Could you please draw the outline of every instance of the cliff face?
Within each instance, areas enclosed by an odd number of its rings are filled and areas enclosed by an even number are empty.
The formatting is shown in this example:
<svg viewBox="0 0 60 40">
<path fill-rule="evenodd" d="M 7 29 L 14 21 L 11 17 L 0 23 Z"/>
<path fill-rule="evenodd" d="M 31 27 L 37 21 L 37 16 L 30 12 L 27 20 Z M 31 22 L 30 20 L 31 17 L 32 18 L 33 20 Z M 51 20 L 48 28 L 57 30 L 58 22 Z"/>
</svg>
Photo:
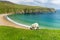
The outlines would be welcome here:
<svg viewBox="0 0 60 40">
<path fill-rule="evenodd" d="M 42 8 L 44 9 L 38 8 L 36 9 L 23 9 L 18 12 L 17 10 L 16 13 L 20 13 L 23 14 L 21 13 L 26 14 L 35 14 L 36 13 L 37 14 L 42 13 L 40 14 L 45 13 L 50 13 L 55 12 L 55 9 L 51 8 L 45 8 L 47 9 Z"/>
<path fill-rule="evenodd" d="M 11 13 L 9 12 L 14 13 L 22 13 L 20 14 L 25 13 L 36 13 L 49 12 L 54 12 L 56 10 L 52 8 L 47 8 L 43 7 L 33 6 L 21 5 L 15 4 L 7 1 L 6 3 L 6 1 L 4 2 L 0 1 L 0 13 Z"/>
</svg>

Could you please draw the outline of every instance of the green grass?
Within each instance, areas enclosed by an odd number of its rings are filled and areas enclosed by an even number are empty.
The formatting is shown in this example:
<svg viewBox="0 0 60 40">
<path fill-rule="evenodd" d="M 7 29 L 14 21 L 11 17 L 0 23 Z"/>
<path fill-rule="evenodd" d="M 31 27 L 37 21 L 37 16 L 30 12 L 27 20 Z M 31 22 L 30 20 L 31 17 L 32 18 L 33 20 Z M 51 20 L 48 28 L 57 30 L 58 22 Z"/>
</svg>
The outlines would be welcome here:
<svg viewBox="0 0 60 40">
<path fill-rule="evenodd" d="M 60 40 L 60 30 L 50 30 L 46 29 L 34 30 L 21 29 L 9 27 L 7 26 L 0 26 L 0 40 Z"/>
</svg>

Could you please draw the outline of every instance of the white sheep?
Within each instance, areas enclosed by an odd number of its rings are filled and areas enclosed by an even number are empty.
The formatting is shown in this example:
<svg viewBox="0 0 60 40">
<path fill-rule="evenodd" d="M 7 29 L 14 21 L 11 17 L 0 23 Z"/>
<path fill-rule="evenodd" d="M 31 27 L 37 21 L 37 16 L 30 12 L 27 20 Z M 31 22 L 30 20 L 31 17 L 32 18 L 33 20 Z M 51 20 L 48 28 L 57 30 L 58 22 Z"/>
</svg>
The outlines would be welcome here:
<svg viewBox="0 0 60 40">
<path fill-rule="evenodd" d="M 38 23 L 34 23 L 34 25 L 33 23 L 30 29 L 38 29 L 39 27 Z"/>
</svg>

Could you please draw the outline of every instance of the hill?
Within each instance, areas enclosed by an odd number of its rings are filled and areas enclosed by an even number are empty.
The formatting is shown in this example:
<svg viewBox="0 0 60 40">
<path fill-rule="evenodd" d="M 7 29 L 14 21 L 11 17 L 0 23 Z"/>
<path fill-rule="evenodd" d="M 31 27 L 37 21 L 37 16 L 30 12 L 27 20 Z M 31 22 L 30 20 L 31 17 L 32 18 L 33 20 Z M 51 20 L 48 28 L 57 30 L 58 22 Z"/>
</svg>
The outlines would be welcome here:
<svg viewBox="0 0 60 40">
<path fill-rule="evenodd" d="M 0 13 L 8 13 L 13 12 L 11 13 L 15 12 L 13 13 L 21 12 L 26 12 L 27 11 L 32 12 L 30 11 L 35 12 L 54 12 L 56 10 L 52 8 L 41 7 L 37 6 L 31 6 L 23 5 L 19 4 L 21 5 L 17 4 L 7 1 L 0 1 Z M 24 11 L 24 10 L 25 10 L 26 11 Z"/>
<path fill-rule="evenodd" d="M 34 30 L 30 30 L 22 29 L 14 28 L 6 26 L 0 26 L 0 40 L 60 40 L 60 30 L 50 30 L 46 29 Z"/>
</svg>

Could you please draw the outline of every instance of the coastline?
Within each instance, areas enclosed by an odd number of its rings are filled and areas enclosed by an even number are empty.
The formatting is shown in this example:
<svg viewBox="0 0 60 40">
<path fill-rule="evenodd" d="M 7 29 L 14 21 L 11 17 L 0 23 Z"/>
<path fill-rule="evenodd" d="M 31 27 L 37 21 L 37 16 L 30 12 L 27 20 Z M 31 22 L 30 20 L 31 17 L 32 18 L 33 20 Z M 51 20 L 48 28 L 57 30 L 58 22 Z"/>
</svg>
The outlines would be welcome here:
<svg viewBox="0 0 60 40">
<path fill-rule="evenodd" d="M 22 26 L 21 25 L 17 25 L 9 21 L 4 17 L 11 14 L 0 14 L 0 26 L 10 26 L 16 28 L 28 29 L 30 28 Z"/>
<path fill-rule="evenodd" d="M 6 16 L 11 14 L 0 14 L 0 26 L 8 26 L 16 28 L 28 29 L 31 29 L 26 25 L 18 23 L 16 24 L 12 22 L 11 23 L 11 19 L 10 21 L 8 20 L 7 20 Z M 50 30 L 48 29 L 53 30 L 60 30 L 60 28 L 49 28 L 44 26 L 40 26 L 39 29 L 46 29 Z M 18 24 L 20 25 L 17 25 Z"/>
<path fill-rule="evenodd" d="M 22 27 L 30 28 L 32 26 L 25 25 L 14 21 L 7 16 L 5 16 L 7 20 L 19 26 L 24 26 Z M 39 29 L 45 29 L 56 30 L 57 29 L 58 31 L 58 28 L 51 28 L 43 26 L 40 26 Z M 59 29 L 60 29 L 60 28 L 59 27 Z"/>
<path fill-rule="evenodd" d="M 16 22 L 11 19 L 6 15 L 5 18 L 9 21 L 17 25 L 25 27 L 30 28 L 30 26 L 26 25 Z"/>
</svg>

